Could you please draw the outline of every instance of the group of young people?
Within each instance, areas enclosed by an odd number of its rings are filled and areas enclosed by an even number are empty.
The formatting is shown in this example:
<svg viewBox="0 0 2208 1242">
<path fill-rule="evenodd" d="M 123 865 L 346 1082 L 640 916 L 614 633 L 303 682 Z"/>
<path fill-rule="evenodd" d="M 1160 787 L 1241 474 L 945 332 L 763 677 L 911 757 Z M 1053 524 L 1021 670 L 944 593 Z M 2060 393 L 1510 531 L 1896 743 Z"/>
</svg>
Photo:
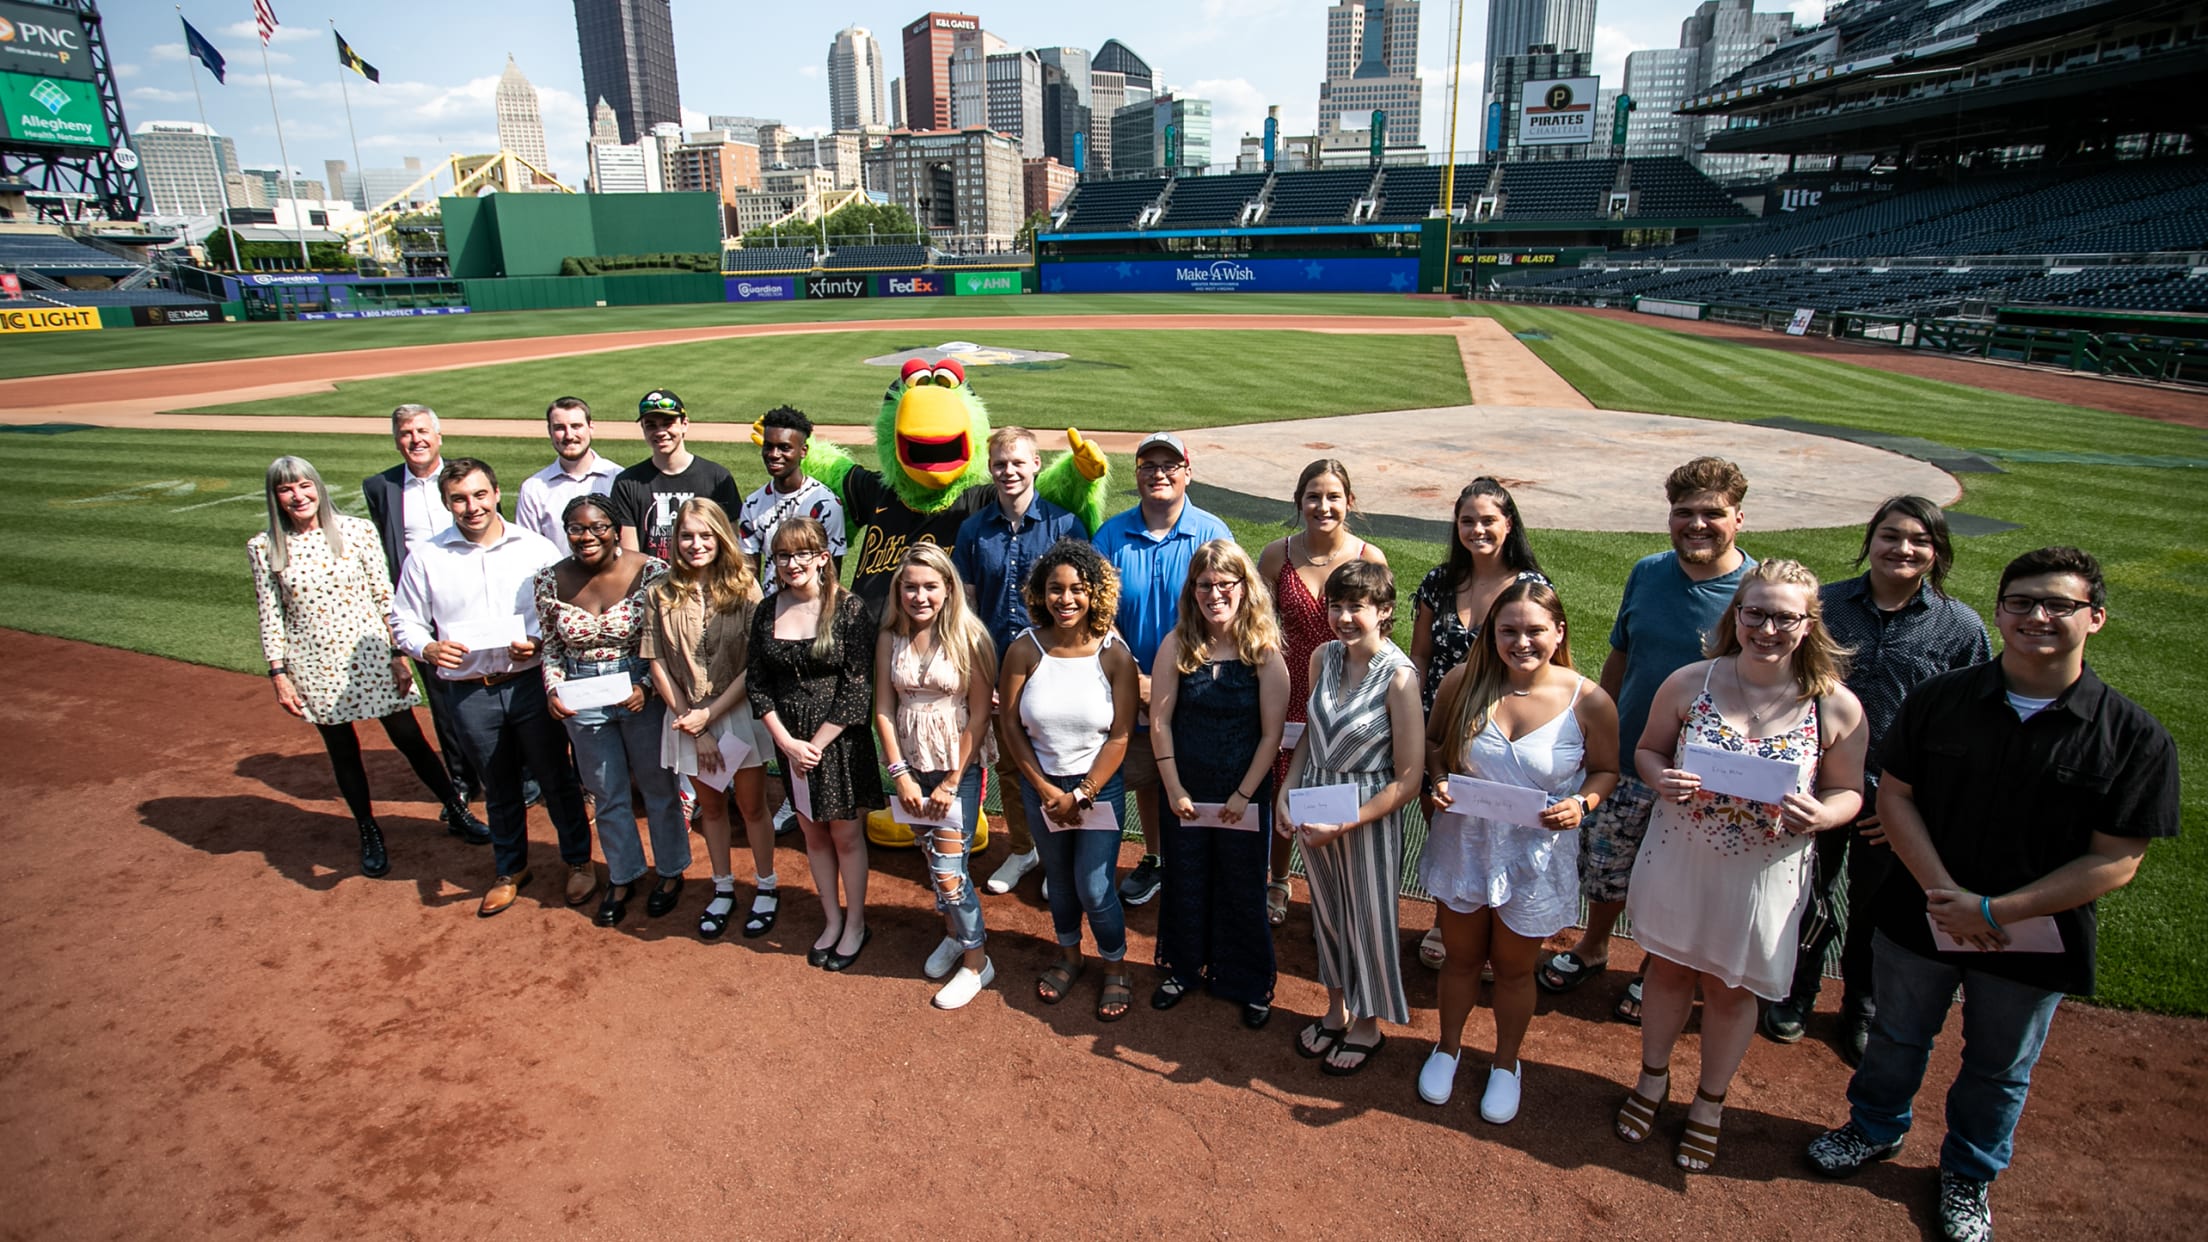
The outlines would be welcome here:
<svg viewBox="0 0 2208 1242">
<path fill-rule="evenodd" d="M 912 545 L 872 600 L 840 585 L 845 514 L 802 469 L 811 423 L 785 407 L 761 425 L 768 484 L 740 502 L 727 470 L 687 452 L 681 398 L 657 389 L 638 408 L 651 459 L 622 470 L 595 455 L 587 405 L 565 397 L 546 412 L 557 461 L 524 483 L 510 524 L 490 465 L 443 457 L 434 413 L 413 405 L 393 413 L 403 463 L 364 484 L 374 525 L 338 514 L 312 465 L 288 456 L 268 468 L 268 529 L 250 542 L 264 645 L 279 703 L 318 726 L 361 832 L 363 872 L 389 869 L 352 726 L 375 717 L 442 805 L 450 831 L 493 846 L 497 875 L 478 912 L 500 914 L 531 879 L 524 822 L 530 776 L 557 832 L 571 906 L 597 895 L 585 790 L 608 872 L 596 920 L 617 924 L 648 869 L 634 804 L 649 826 L 652 916 L 677 907 L 691 860 L 686 800 L 694 799 L 714 883 L 698 931 L 715 939 L 738 917 L 732 821 L 743 820 L 755 880 L 741 933 L 767 935 L 781 913 L 767 767 L 780 767 L 822 907 L 808 962 L 842 971 L 867 947 L 867 815 L 885 807 L 923 851 L 946 933 L 922 966 L 940 1009 L 963 1007 L 994 980 L 979 889 L 1003 894 L 1039 867 L 1060 954 L 1034 984 L 1043 1003 L 1063 1002 L 1088 968 L 1083 925 L 1101 963 L 1096 1016 L 1116 1022 L 1135 1004 L 1124 909 L 1162 894 L 1151 1007 L 1168 1010 L 1199 989 L 1234 1005 L 1253 1030 L 1271 1018 L 1275 941 L 1300 857 L 1326 1008 L 1293 1043 L 1334 1076 L 1361 1073 L 1409 1016 L 1397 935 L 1406 817 L 1416 802 L 1428 827 L 1416 874 L 1437 906 L 1422 958 L 1439 969 L 1440 1037 L 1415 1076 L 1422 1099 L 1449 1103 L 1483 974 L 1493 980 L 1494 1038 L 1478 1112 L 1499 1125 L 1518 1113 L 1537 990 L 1572 991 L 1603 972 L 1621 915 L 1646 955 L 1616 1014 L 1642 1027 L 1642 1067 L 1610 1124 L 1622 1141 L 1645 1142 L 1669 1100 L 1673 1047 L 1701 996 L 1700 1063 L 1674 1159 L 1691 1171 L 1716 1162 L 1726 1093 L 1755 1031 L 1800 1040 L 1836 927 L 1844 924 L 1841 1053 L 1856 1065 L 1846 1122 L 1809 1145 L 1811 1166 L 1840 1177 L 1899 1150 L 1931 1046 L 1959 985 L 1966 1013 L 1962 1069 L 1948 1098 L 1939 1211 L 1949 1237 L 1990 1236 L 1987 1187 L 2001 1169 L 2058 998 L 2093 988 L 2094 899 L 2130 881 L 2150 839 L 2177 832 L 2177 765 L 2168 732 L 2085 666 L 2084 646 L 2108 615 L 2100 567 L 2077 548 L 2039 548 L 2010 562 L 1995 596 L 1999 657 L 1977 612 L 1944 591 L 1954 549 L 1936 504 L 1897 496 L 1870 516 L 1853 578 L 1825 584 L 1798 561 L 1758 561 L 1738 547 L 1748 482 L 1730 461 L 1697 457 L 1666 480 L 1670 548 L 1634 565 L 1596 679 L 1574 668 L 1567 611 L 1505 486 L 1483 477 L 1457 497 L 1449 556 L 1418 583 L 1409 654 L 1389 641 L 1399 597 L 1384 555 L 1349 529 L 1356 498 L 1346 464 L 1315 460 L 1296 483 L 1300 529 L 1251 556 L 1186 496 L 1193 463 L 1171 432 L 1147 436 L 1136 451 L 1135 505 L 1094 532 L 1035 493 L 1036 436 L 1002 427 L 987 445 L 995 500 L 965 519 L 954 546 Z M 987 778 L 1001 781 L 1008 857 L 980 887 L 972 866 Z M 1130 794 L 1138 806 L 1146 853 L 1124 880 L 1117 871 Z M 418 669 L 445 750 L 442 763 L 413 719 Z M 1544 960 L 1543 942 L 1578 923 L 1576 943 Z M 1831 909 L 1842 870 L 1849 876 L 1846 918 Z"/>
</svg>

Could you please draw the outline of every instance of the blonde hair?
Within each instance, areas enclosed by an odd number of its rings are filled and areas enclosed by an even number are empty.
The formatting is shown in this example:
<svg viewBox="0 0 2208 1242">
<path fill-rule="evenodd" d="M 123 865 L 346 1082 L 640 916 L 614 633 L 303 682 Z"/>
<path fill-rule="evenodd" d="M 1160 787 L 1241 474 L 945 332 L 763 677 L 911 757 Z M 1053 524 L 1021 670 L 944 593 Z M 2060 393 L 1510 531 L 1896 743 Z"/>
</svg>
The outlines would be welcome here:
<svg viewBox="0 0 2208 1242">
<path fill-rule="evenodd" d="M 1461 764 L 1463 742 L 1485 728 L 1496 704 L 1504 697 L 1507 672 L 1495 632 L 1496 619 L 1507 605 L 1527 602 L 1547 612 L 1557 626 L 1559 642 L 1549 661 L 1554 666 L 1573 669 L 1566 614 L 1559 596 L 1549 584 L 1537 579 L 1517 579 L 1500 592 L 1482 622 L 1474 648 L 1464 664 L 1454 692 L 1437 699 L 1433 711 L 1436 738 L 1454 739 L 1447 761 L 1453 770 Z"/>
<path fill-rule="evenodd" d="M 1844 685 L 1851 651 L 1837 642 L 1823 624 L 1818 578 L 1798 560 L 1777 559 L 1758 562 L 1746 572 L 1705 647 L 1705 655 L 1714 660 L 1743 650 L 1736 625 L 1743 595 L 1753 585 L 1804 587 L 1808 599 L 1806 629 L 1792 656 L 1792 671 L 1804 698 L 1820 699 Z"/>
<path fill-rule="evenodd" d="M 835 625 L 843 590 L 831 565 L 825 565 L 817 572 L 822 591 L 818 627 L 811 646 L 811 655 L 817 660 L 825 661 L 833 658 L 836 652 Z M 786 519 L 778 525 L 769 551 L 776 554 L 784 551 L 818 553 L 825 557 L 830 552 L 824 525 L 809 516 L 798 516 Z"/>
<path fill-rule="evenodd" d="M 670 572 L 653 590 L 663 609 L 679 607 L 689 592 L 702 584 L 707 614 L 729 613 L 759 600 L 760 590 L 748 557 L 743 554 L 725 510 L 711 498 L 698 497 L 685 502 L 678 511 L 670 539 Z M 716 537 L 716 559 L 703 569 L 694 568 L 680 554 L 676 544 L 683 520 L 695 517 Z"/>
<path fill-rule="evenodd" d="M 1211 636 L 1209 623 L 1202 617 L 1197 598 L 1197 579 L 1206 571 L 1238 578 L 1243 585 L 1243 597 L 1227 628 L 1234 641 L 1237 657 L 1243 664 L 1259 665 L 1269 652 L 1281 650 L 1284 644 L 1270 593 L 1246 552 L 1232 540 L 1222 539 L 1204 543 L 1193 553 L 1180 595 L 1178 619 L 1174 632 L 1178 648 L 1176 668 L 1183 675 L 1198 671 L 1210 658 Z"/>
<path fill-rule="evenodd" d="M 963 585 L 949 554 L 937 544 L 924 542 L 910 546 L 900 560 L 889 584 L 890 601 L 884 612 L 881 629 L 910 640 L 919 629 L 903 608 L 901 590 L 907 570 L 918 568 L 934 571 L 945 584 L 945 598 L 934 619 L 926 627 L 934 633 L 938 649 L 948 656 L 962 686 L 977 676 L 993 684 L 996 677 L 995 640 L 967 605 Z"/>
<path fill-rule="evenodd" d="M 1034 433 L 1027 428 L 1015 425 L 1005 425 L 995 429 L 986 442 L 987 451 L 992 454 L 1007 450 L 1016 443 L 1025 442 L 1036 447 L 1039 459 L 1039 441 Z"/>
<path fill-rule="evenodd" d="M 265 473 L 264 492 L 268 516 L 268 566 L 271 574 L 282 575 L 288 567 L 291 520 L 279 506 L 276 495 L 279 485 L 303 481 L 311 482 L 318 498 L 317 518 L 318 528 L 334 558 L 341 560 L 346 556 L 346 547 L 336 519 L 336 511 L 329 491 L 315 467 L 303 458 L 287 455 L 273 460 Z"/>
</svg>

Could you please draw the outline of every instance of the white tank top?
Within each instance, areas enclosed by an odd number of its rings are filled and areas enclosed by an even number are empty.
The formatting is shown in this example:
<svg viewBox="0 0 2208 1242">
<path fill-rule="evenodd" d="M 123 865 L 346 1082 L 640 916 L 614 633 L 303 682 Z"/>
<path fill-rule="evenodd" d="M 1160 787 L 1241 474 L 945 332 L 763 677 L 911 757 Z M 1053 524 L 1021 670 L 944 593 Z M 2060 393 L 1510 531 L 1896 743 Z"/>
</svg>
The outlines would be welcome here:
<svg viewBox="0 0 2208 1242">
<path fill-rule="evenodd" d="M 1101 666 L 1101 653 L 1118 641 L 1116 634 L 1108 634 L 1095 653 L 1084 657 L 1057 657 L 1049 655 L 1031 629 L 1022 634 L 1035 644 L 1039 659 L 1021 694 L 1020 719 L 1040 766 L 1048 776 L 1087 774 L 1106 738 L 1115 717 L 1111 683 Z"/>
</svg>

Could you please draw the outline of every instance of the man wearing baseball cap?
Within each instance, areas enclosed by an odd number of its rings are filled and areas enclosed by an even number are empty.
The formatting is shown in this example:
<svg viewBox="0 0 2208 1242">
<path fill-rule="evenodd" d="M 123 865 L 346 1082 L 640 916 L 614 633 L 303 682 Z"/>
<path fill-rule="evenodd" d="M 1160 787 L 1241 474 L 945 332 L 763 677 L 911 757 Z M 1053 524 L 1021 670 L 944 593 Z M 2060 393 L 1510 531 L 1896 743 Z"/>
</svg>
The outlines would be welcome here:
<svg viewBox="0 0 2208 1242">
<path fill-rule="evenodd" d="M 624 549 L 643 551 L 671 563 L 673 525 L 678 511 L 687 501 L 703 495 L 721 505 L 733 521 L 742 500 L 729 471 L 718 464 L 696 456 L 686 449 L 687 417 L 683 401 L 671 389 L 655 388 L 639 400 L 637 423 L 652 453 L 649 459 L 620 471 L 608 496 Z"/>
<path fill-rule="evenodd" d="M 1096 549 L 1120 574 L 1117 630 L 1129 645 L 1141 671 L 1140 690 L 1145 710 L 1150 699 L 1152 662 L 1163 638 L 1176 625 L 1179 597 L 1196 547 L 1213 540 L 1233 538 L 1224 522 L 1185 500 L 1192 468 L 1184 441 L 1168 431 L 1147 435 L 1137 447 L 1136 506 L 1105 520 L 1093 539 Z M 1145 854 L 1120 887 L 1123 903 L 1142 905 L 1154 898 L 1161 882 L 1159 848 L 1160 786 L 1145 713 L 1141 713 L 1122 768 L 1127 787 L 1135 796 L 1145 839 Z"/>
</svg>

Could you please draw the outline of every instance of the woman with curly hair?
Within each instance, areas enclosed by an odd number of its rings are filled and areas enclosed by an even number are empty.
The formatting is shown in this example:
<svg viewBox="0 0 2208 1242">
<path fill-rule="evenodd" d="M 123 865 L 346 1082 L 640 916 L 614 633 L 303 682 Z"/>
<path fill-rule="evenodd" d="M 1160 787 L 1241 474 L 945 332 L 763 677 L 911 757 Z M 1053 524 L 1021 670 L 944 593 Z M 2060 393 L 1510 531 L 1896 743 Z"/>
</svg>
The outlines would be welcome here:
<svg viewBox="0 0 2208 1242">
<path fill-rule="evenodd" d="M 1164 890 L 1157 944 L 1157 963 L 1166 976 L 1150 998 L 1153 1008 L 1168 1010 L 1199 985 L 1242 1008 L 1242 1023 L 1257 1030 L 1269 1019 L 1275 972 L 1274 948 L 1266 911 L 1273 760 L 1279 748 L 1290 685 L 1279 628 L 1265 584 L 1244 550 L 1229 540 L 1214 540 L 1197 547 L 1181 594 L 1176 628 L 1161 642 L 1153 685 L 1152 741 L 1163 787 Z"/>
<path fill-rule="evenodd" d="M 1007 652 L 1000 682 L 1001 741 L 1022 776 L 1021 795 L 1042 861 L 1061 960 L 1038 980 L 1038 995 L 1046 1004 L 1061 1002 L 1086 967 L 1079 947 L 1084 913 L 1106 966 L 1097 1013 L 1104 1022 L 1123 1019 L 1133 1001 L 1131 979 L 1121 966 L 1126 952 L 1125 922 L 1115 877 L 1124 813 L 1122 765 L 1138 700 L 1138 669 L 1131 653 L 1112 628 L 1118 601 L 1118 576 L 1089 543 L 1067 538 L 1043 553 L 1030 572 L 1024 598 L 1033 623 Z"/>
</svg>

